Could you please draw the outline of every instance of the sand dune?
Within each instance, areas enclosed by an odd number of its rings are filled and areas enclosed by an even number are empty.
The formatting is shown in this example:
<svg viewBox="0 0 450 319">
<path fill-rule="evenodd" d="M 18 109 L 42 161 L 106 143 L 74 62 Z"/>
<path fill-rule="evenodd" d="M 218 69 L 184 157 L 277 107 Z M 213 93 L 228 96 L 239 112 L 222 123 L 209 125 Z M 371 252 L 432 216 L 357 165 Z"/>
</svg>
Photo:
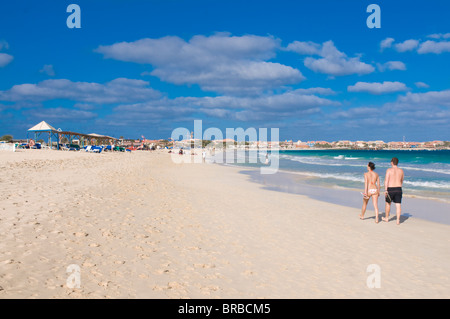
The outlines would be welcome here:
<svg viewBox="0 0 450 319">
<path fill-rule="evenodd" d="M 395 222 L 375 224 L 370 208 L 365 221 L 358 220 L 358 210 L 313 200 L 303 196 L 266 190 L 251 182 L 236 168 L 205 164 L 174 164 L 166 152 L 101 153 L 26 150 L 15 152 L 0 152 L 0 298 L 446 298 L 450 297 L 450 278 L 448 272 L 450 261 L 450 227 L 412 218 L 397 226 Z M 372 264 L 380 265 L 382 287 L 369 289 L 366 283 L 368 276 L 367 267 Z M 69 265 L 78 265 L 80 272 L 80 288 L 68 288 L 67 283 Z"/>
</svg>

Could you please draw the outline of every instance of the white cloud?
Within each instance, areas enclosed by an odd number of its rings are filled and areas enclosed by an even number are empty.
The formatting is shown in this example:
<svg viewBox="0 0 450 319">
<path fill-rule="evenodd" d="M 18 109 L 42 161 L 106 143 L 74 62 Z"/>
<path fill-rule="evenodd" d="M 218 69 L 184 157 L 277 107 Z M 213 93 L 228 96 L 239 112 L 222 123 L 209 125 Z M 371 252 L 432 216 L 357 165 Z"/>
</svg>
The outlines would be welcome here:
<svg viewBox="0 0 450 319">
<path fill-rule="evenodd" d="M 429 88 L 429 85 L 423 82 L 415 82 L 416 87 L 421 88 Z"/>
<path fill-rule="evenodd" d="M 256 97 L 221 96 L 213 97 L 181 97 L 173 99 L 164 98 L 152 101 L 140 103 L 120 105 L 114 108 L 110 119 L 116 118 L 121 119 L 122 123 L 149 123 L 156 120 L 170 119 L 170 121 L 183 120 L 190 116 L 201 113 L 205 114 L 213 118 L 223 118 L 240 121 L 248 120 L 255 121 L 270 121 L 274 119 L 283 119 L 315 113 L 319 111 L 321 107 L 328 106 L 338 106 L 342 103 L 313 95 L 312 91 L 321 94 L 332 94 L 335 92 L 326 88 L 312 88 L 308 89 L 300 89 L 286 92 L 279 94 L 269 94 Z"/>
<path fill-rule="evenodd" d="M 43 73 L 44 73 L 48 75 L 49 76 L 55 76 L 55 72 L 53 66 L 54 65 L 44 65 L 42 69 L 38 72 Z"/>
<path fill-rule="evenodd" d="M 409 92 L 405 95 L 399 96 L 395 102 L 386 103 L 382 108 L 385 111 L 395 115 L 399 125 L 403 125 L 407 127 L 411 127 L 411 125 L 417 125 L 417 129 L 421 129 L 430 132 L 434 135 L 441 130 L 443 135 L 448 135 L 448 128 L 450 124 L 450 90 L 445 90 L 441 91 L 430 91 L 423 93 L 413 93 Z"/>
<path fill-rule="evenodd" d="M 264 37 L 252 35 L 240 36 L 231 36 L 227 34 L 218 34 L 208 37 L 200 35 L 195 36 L 187 42 L 178 37 L 165 37 L 157 39 L 143 39 L 133 42 L 122 42 L 107 46 L 100 46 L 95 50 L 105 57 L 125 61 L 146 64 L 151 64 L 154 68 L 150 75 L 156 76 L 165 81 L 176 84 L 198 84 L 203 90 L 231 94 L 259 94 L 264 91 L 273 89 L 284 85 L 297 83 L 305 79 L 300 71 L 289 66 L 265 61 L 275 56 L 275 51 L 280 45 L 280 40 L 270 37 Z"/>
<path fill-rule="evenodd" d="M 450 124 L 450 90 L 433 91 L 422 93 L 414 93 L 408 92 L 404 95 L 400 95 L 395 102 L 386 103 L 379 107 L 356 107 L 346 110 L 336 109 L 335 112 L 324 114 L 324 121 L 328 118 L 335 120 L 343 120 L 343 126 L 347 127 L 362 128 L 375 123 L 380 127 L 386 125 L 392 134 L 392 130 L 401 127 L 398 134 L 403 134 L 404 129 L 414 127 L 413 131 L 422 130 L 432 132 L 431 135 L 434 135 L 441 130 L 440 134 L 445 136 Z M 395 118 L 396 128 L 392 127 L 392 119 Z M 380 114 L 389 114 L 388 118 L 384 117 L 380 117 Z"/>
<path fill-rule="evenodd" d="M 118 78 L 104 84 L 85 82 L 75 82 L 65 79 L 46 80 L 35 84 L 24 84 L 16 85 L 6 91 L 0 91 L 0 101 L 30 101 L 37 102 L 55 99 L 66 99 L 81 102 L 105 104 L 116 103 L 125 103 L 145 100 L 159 98 L 160 94 L 159 92 L 147 87 L 149 83 L 145 81 L 122 78 Z"/>
<path fill-rule="evenodd" d="M 296 41 L 294 41 L 287 46 L 286 50 L 289 51 L 295 52 L 304 55 L 319 55 L 320 51 L 321 45 L 310 41 L 306 42 Z"/>
<path fill-rule="evenodd" d="M 413 93 L 409 92 L 404 96 L 399 97 L 396 102 L 389 104 L 390 105 L 396 106 L 406 110 L 411 109 L 421 109 L 433 107 L 450 107 L 450 90 L 444 90 L 442 91 L 431 91 L 423 93 Z"/>
<path fill-rule="evenodd" d="M 171 131 L 175 122 L 192 121 L 190 117 L 198 110 L 183 103 L 183 99 L 173 99 L 161 98 L 163 99 L 133 104 L 122 104 L 112 109 L 112 113 L 108 115 L 103 119 L 98 121 L 106 126 L 127 126 L 138 127 L 146 129 L 153 125 L 157 125 L 158 130 L 166 130 Z M 169 126 L 164 129 L 163 126 Z"/>
<path fill-rule="evenodd" d="M 65 120 L 77 121 L 84 120 L 88 120 L 96 117 L 98 115 L 92 112 L 58 107 L 56 108 L 44 108 L 28 110 L 26 115 L 36 119 L 43 119 L 56 121 Z"/>
<path fill-rule="evenodd" d="M 445 39 L 450 39 L 450 33 L 436 33 L 434 34 L 428 35 L 428 38 L 432 38 L 433 40 L 420 41 L 415 39 L 410 39 L 400 43 L 394 45 L 395 49 L 399 52 L 403 52 L 417 50 L 417 53 L 421 54 L 425 54 L 430 53 L 440 54 L 444 52 L 450 52 L 450 41 Z M 394 42 L 392 38 L 387 38 L 380 43 L 382 43 L 381 47 L 391 47 L 392 43 Z"/>
<path fill-rule="evenodd" d="M 299 94 L 309 94 L 328 95 L 335 95 L 336 93 L 336 92 L 329 88 L 315 87 L 314 88 L 310 88 L 304 89 L 303 88 L 297 89 L 293 92 L 295 92 Z"/>
<path fill-rule="evenodd" d="M 428 35 L 428 37 L 436 39 L 446 39 L 450 38 L 450 33 L 444 33 L 446 34 L 441 33 L 438 33 L 434 34 Z"/>
<path fill-rule="evenodd" d="M 420 44 L 420 46 L 417 51 L 419 54 L 432 53 L 439 54 L 445 52 L 450 52 L 450 41 L 443 41 L 439 42 L 428 40 Z"/>
<path fill-rule="evenodd" d="M 352 86 L 348 86 L 348 92 L 365 92 L 373 94 L 385 94 L 408 90 L 405 84 L 400 82 L 392 82 L 386 81 L 381 83 L 377 82 L 370 83 L 366 82 L 358 82 Z"/>
<path fill-rule="evenodd" d="M 301 89 L 290 91 L 280 94 L 274 94 L 255 97 L 242 97 L 224 96 L 214 97 L 190 98 L 190 102 L 194 105 L 206 108 L 250 109 L 255 110 L 289 110 L 294 111 L 297 109 L 305 109 L 326 106 L 333 106 L 340 105 L 340 103 L 311 94 L 312 91 L 320 91 L 328 94 L 332 93 L 328 89 L 318 88 L 312 89 Z"/>
<path fill-rule="evenodd" d="M 332 119 L 357 119 L 370 117 L 374 114 L 377 114 L 379 111 L 379 109 L 371 107 L 359 107 L 355 108 L 352 108 L 348 110 L 340 110 L 329 114 L 328 117 Z"/>
<path fill-rule="evenodd" d="M 86 103 L 76 103 L 75 102 L 74 107 L 82 110 L 92 110 L 96 108 L 95 105 Z"/>
<path fill-rule="evenodd" d="M 394 38 L 387 38 L 383 40 L 380 43 L 380 49 L 383 50 L 386 48 L 390 48 L 395 40 Z"/>
<path fill-rule="evenodd" d="M 409 39 L 411 40 L 407 40 L 401 43 L 396 44 L 395 47 L 398 52 L 402 52 L 411 51 L 415 49 L 419 46 L 419 41 L 414 39 Z"/>
<path fill-rule="evenodd" d="M 209 116 L 217 118 L 231 118 L 235 113 L 227 109 L 216 108 L 210 109 L 206 108 L 201 110 L 202 112 L 203 113 Z"/>
<path fill-rule="evenodd" d="M 321 58 L 306 57 L 304 61 L 304 65 L 315 72 L 327 74 L 333 76 L 340 76 L 354 74 L 359 74 L 359 75 L 371 73 L 375 70 L 372 65 L 361 62 L 359 56 L 350 58 L 344 53 L 338 50 L 332 41 L 325 42 L 321 45 L 311 42 L 302 42 L 296 41 L 288 45 L 287 50 L 302 54 L 313 55 L 319 55 Z"/>
<path fill-rule="evenodd" d="M 13 56 L 10 55 L 5 53 L 0 53 L 0 67 L 3 67 L 10 63 L 13 59 Z"/>
<path fill-rule="evenodd" d="M 388 61 L 387 63 L 381 64 L 378 63 L 377 66 L 380 71 L 383 72 L 387 70 L 402 70 L 402 71 L 406 70 L 406 66 L 403 62 L 399 61 Z"/>
</svg>

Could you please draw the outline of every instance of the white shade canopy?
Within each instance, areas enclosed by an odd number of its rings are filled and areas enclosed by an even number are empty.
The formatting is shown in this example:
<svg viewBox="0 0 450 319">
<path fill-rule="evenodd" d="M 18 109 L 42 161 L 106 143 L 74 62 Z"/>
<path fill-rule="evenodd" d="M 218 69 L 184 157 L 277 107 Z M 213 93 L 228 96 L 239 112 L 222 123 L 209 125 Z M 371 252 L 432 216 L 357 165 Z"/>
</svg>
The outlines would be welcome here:
<svg viewBox="0 0 450 319">
<path fill-rule="evenodd" d="M 29 129 L 28 131 L 57 131 L 57 130 L 46 122 L 44 121 L 43 121 Z"/>
</svg>

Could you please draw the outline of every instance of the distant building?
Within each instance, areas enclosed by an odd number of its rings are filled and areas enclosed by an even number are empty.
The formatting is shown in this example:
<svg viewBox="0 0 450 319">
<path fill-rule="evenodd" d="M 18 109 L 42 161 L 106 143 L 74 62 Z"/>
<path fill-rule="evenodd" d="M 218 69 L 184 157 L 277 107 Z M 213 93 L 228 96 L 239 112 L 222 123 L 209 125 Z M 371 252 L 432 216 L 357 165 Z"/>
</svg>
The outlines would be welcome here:
<svg viewBox="0 0 450 319">
<path fill-rule="evenodd" d="M 295 148 L 300 149 L 307 148 L 311 147 L 307 144 L 309 143 L 303 142 L 300 140 L 298 140 L 295 144 Z"/>
<path fill-rule="evenodd" d="M 406 145 L 406 143 L 404 142 L 388 142 L 388 147 L 391 148 L 404 148 Z"/>
<path fill-rule="evenodd" d="M 341 140 L 337 142 L 336 145 L 336 146 L 341 147 L 349 147 L 353 145 L 353 142 L 352 142 L 348 140 Z"/>
</svg>

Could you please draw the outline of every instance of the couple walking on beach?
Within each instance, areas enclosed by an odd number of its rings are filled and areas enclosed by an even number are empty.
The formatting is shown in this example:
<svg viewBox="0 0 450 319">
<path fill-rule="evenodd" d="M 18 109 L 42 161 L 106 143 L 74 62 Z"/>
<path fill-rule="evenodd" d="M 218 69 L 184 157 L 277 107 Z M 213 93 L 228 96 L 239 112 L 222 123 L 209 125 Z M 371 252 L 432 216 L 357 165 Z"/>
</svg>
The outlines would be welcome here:
<svg viewBox="0 0 450 319">
<path fill-rule="evenodd" d="M 386 203 L 385 212 L 385 217 L 381 220 L 388 222 L 392 202 L 394 202 L 396 207 L 397 225 L 400 223 L 402 192 L 402 187 L 404 176 L 403 170 L 398 167 L 398 158 L 394 157 L 391 161 L 391 167 L 386 171 L 385 182 L 384 184 L 385 188 L 385 199 Z M 363 194 L 363 205 L 361 214 L 359 215 L 360 219 L 364 219 L 364 215 L 369 201 L 371 197 L 374 205 L 376 215 L 374 220 L 377 224 L 379 221 L 378 198 L 380 194 L 380 189 L 381 185 L 379 175 L 374 172 L 375 168 L 375 164 L 369 161 L 367 168 L 368 172 L 364 173 L 365 185 L 365 191 Z"/>
</svg>

